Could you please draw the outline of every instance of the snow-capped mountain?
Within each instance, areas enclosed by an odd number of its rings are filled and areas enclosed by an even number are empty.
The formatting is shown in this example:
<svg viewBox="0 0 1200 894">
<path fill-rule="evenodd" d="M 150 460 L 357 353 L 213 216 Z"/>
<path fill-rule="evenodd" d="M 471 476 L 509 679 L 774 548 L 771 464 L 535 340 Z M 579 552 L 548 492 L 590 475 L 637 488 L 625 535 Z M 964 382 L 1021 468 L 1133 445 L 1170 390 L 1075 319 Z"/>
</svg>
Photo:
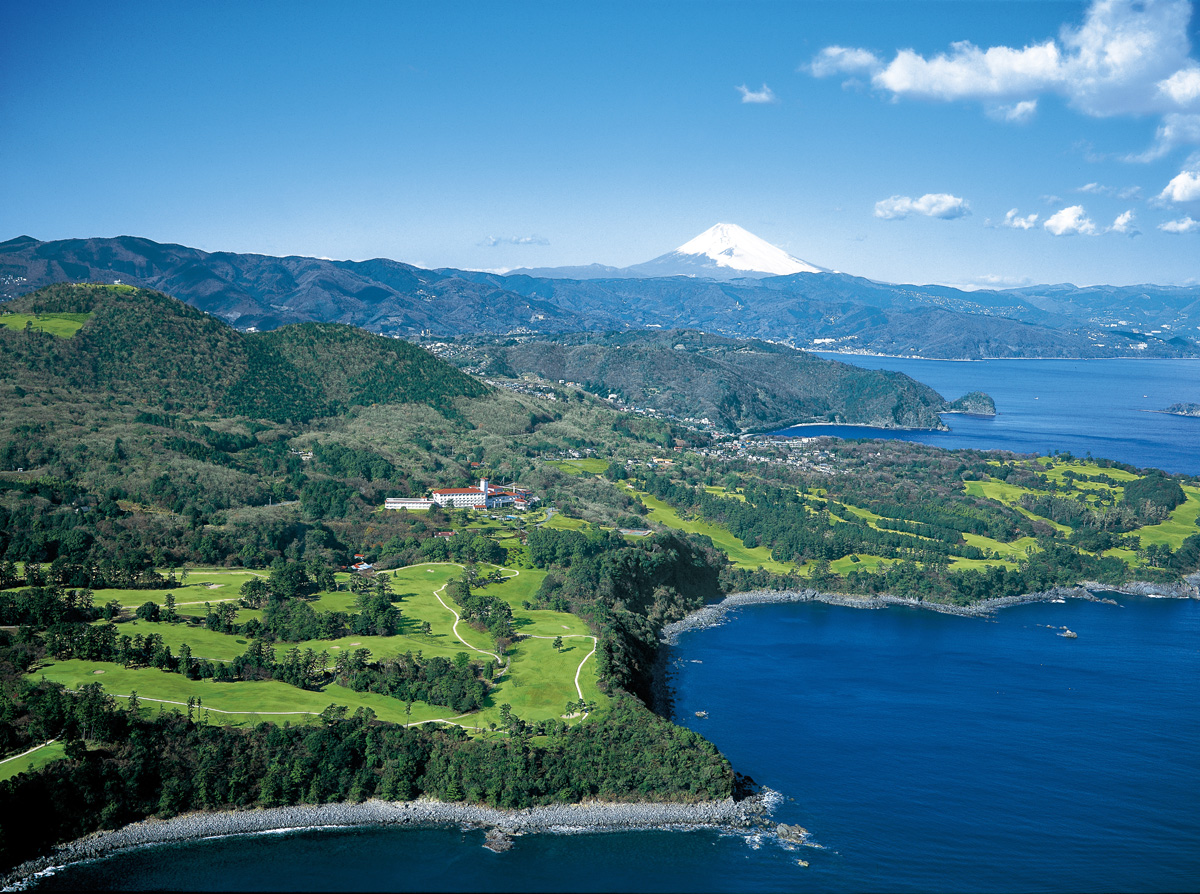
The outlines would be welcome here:
<svg viewBox="0 0 1200 894">
<path fill-rule="evenodd" d="M 718 223 L 673 251 L 642 263 L 623 268 L 616 268 L 594 264 L 587 267 L 525 268 L 509 271 L 510 273 L 550 278 L 591 279 L 644 278 L 678 276 L 719 279 L 754 278 L 802 273 L 821 273 L 830 271 L 793 256 L 735 224 Z"/>
<path fill-rule="evenodd" d="M 715 278 L 754 277 L 826 272 L 821 268 L 795 257 L 735 224 L 718 223 L 673 251 L 652 260 L 624 269 L 627 276 L 662 276 L 679 275 L 706 276 Z"/>
</svg>

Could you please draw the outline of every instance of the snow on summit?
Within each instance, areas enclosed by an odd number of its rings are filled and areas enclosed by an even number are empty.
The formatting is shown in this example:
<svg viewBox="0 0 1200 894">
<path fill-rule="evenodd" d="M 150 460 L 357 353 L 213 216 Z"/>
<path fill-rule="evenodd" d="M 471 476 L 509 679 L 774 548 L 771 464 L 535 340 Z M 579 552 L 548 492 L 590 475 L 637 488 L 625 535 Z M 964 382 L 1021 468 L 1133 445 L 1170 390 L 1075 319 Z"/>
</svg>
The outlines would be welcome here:
<svg viewBox="0 0 1200 894">
<path fill-rule="evenodd" d="M 813 273 L 822 272 L 822 269 L 795 257 L 735 224 L 718 223 L 675 250 L 674 254 L 707 257 L 717 266 L 742 271 L 774 275 L 785 275 L 804 272 Z"/>
</svg>

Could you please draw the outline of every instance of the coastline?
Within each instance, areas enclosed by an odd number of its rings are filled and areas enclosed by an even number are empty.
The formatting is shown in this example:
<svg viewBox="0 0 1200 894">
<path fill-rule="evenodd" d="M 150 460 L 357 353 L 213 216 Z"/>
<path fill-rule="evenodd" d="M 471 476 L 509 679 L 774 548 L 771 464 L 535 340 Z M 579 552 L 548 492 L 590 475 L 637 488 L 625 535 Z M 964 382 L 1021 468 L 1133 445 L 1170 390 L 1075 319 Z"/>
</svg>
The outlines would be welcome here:
<svg viewBox="0 0 1200 894">
<path fill-rule="evenodd" d="M 700 608 L 679 621 L 664 626 L 659 640 L 666 645 L 676 645 L 680 633 L 721 625 L 730 612 L 748 605 L 815 602 L 861 609 L 876 610 L 897 606 L 922 609 L 968 617 L 986 617 L 1003 608 L 1040 602 L 1050 602 L 1072 598 L 1115 604 L 1114 600 L 1096 595 L 1096 591 L 1120 593 L 1126 595 L 1200 599 L 1200 572 L 1170 584 L 1137 582 L 1116 586 L 1087 581 L 1073 587 L 1058 587 L 1045 591 L 983 600 L 968 606 L 961 606 L 930 602 L 887 594 L 872 596 L 823 592 L 813 589 L 789 590 L 758 590 L 731 594 L 720 601 Z"/>
<path fill-rule="evenodd" d="M 776 831 L 769 817 L 777 796 L 768 789 L 738 801 L 732 798 L 690 804 L 669 802 L 585 802 L 509 810 L 456 802 L 444 802 L 424 799 L 404 802 L 372 801 L 268 808 L 242 811 L 195 812 L 168 819 L 147 819 L 116 830 L 103 831 L 57 846 L 49 855 L 22 863 L 0 879 L 0 891 L 24 890 L 40 875 L 52 873 L 70 864 L 98 859 L 118 852 L 150 846 L 230 836 L 326 828 L 403 826 L 415 828 L 447 825 L 486 830 L 485 846 L 498 852 L 511 848 L 513 836 L 538 833 L 564 834 L 653 829 L 705 829 Z"/>
<path fill-rule="evenodd" d="M 955 363 L 978 363 L 997 361 L 1051 361 L 1066 362 L 1128 360 L 1140 361 L 1155 360 L 1172 360 L 1199 361 L 1200 357 L 1192 356 L 1170 357 L 1152 357 L 1128 355 L 1082 357 L 985 357 L 969 358 L 965 357 L 955 358 L 931 357 L 920 355 L 899 355 L 860 351 L 831 351 L 818 348 L 796 348 L 819 356 L 828 354 L 853 357 L 858 356 L 886 359 L 916 360 Z"/>
</svg>

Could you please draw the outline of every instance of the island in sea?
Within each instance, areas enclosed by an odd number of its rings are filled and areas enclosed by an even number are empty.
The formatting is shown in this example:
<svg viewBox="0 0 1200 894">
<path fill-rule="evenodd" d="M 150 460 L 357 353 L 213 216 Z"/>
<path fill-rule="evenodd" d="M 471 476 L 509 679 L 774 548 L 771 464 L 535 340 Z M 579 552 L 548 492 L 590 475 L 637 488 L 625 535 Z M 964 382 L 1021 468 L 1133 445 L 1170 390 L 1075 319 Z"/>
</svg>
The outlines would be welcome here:
<svg viewBox="0 0 1200 894">
<path fill-rule="evenodd" d="M 1181 416 L 1200 417 L 1200 403 L 1188 402 L 1182 402 L 1173 404 L 1160 412 L 1168 414 Z"/>
<path fill-rule="evenodd" d="M 672 723 L 660 676 L 664 634 L 723 599 L 809 598 L 975 612 L 1030 598 L 1086 597 L 1097 586 L 1193 595 L 1200 552 L 1198 481 L 1104 460 L 948 450 L 902 442 L 744 436 L 623 401 L 568 379 L 495 368 L 476 377 L 411 344 L 328 323 L 244 334 L 163 294 L 121 286 L 56 285 L 0 307 L 0 676 L 6 692 L 0 726 L 0 862 L 27 873 L 62 843 L 151 818 L 180 818 L 178 834 L 330 822 L 517 822 L 509 812 L 602 802 L 628 806 L 571 814 L 595 825 L 759 822 L 753 785 L 703 736 Z M 865 406 L 857 396 L 926 394 L 908 377 L 854 377 L 826 406 Z M 673 333 L 668 356 L 740 353 L 738 347 Z M 988 410 L 982 396 L 953 405 L 934 393 L 920 405 L 933 412 Z M 645 370 L 671 368 L 656 345 Z M 729 411 L 731 429 L 758 417 Z M 141 827 L 108 843 L 146 840 Z M 696 398 L 721 402 L 741 385 Z M 83 844 L 58 856 L 93 853 Z"/>
</svg>

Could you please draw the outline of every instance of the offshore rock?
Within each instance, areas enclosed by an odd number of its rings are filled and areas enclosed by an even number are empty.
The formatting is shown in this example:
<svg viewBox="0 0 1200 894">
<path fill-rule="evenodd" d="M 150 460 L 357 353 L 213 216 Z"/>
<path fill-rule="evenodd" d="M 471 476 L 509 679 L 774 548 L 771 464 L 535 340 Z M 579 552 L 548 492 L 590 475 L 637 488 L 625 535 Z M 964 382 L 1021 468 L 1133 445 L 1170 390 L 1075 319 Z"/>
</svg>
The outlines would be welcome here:
<svg viewBox="0 0 1200 894">
<path fill-rule="evenodd" d="M 775 833 L 782 840 L 789 841 L 802 844 L 807 842 L 810 833 L 804 827 L 797 825 L 790 825 L 781 823 L 776 826 Z"/>
</svg>

